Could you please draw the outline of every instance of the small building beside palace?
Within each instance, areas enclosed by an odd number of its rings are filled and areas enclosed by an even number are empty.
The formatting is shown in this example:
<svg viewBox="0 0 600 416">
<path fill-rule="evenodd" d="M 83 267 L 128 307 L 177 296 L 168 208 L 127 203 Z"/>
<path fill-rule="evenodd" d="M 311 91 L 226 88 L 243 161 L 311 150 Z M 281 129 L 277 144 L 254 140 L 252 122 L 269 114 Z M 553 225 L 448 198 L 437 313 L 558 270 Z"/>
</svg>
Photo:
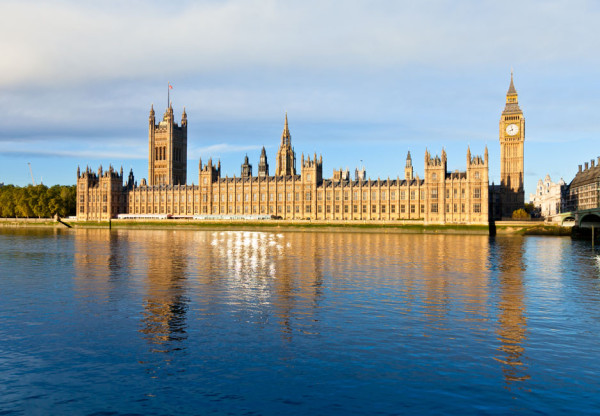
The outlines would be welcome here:
<svg viewBox="0 0 600 416">
<path fill-rule="evenodd" d="M 152 106 L 149 116 L 149 145 L 148 178 L 137 182 L 131 170 L 125 179 L 122 168 L 118 171 L 111 167 L 77 171 L 77 220 L 98 221 L 116 218 L 121 214 L 143 217 L 158 215 L 185 218 L 223 218 L 259 216 L 291 220 L 362 221 L 416 220 L 429 224 L 487 224 L 490 216 L 490 197 L 488 151 L 486 146 L 483 156 L 471 154 L 470 147 L 466 152 L 466 171 L 448 171 L 446 150 L 435 156 L 426 150 L 424 156 L 424 174 L 422 178 L 413 172 L 412 157 L 408 151 L 402 176 L 373 179 L 367 178 L 364 168 L 351 177 L 348 170 L 334 170 L 331 179 L 323 176 L 323 156 L 301 154 L 298 161 L 292 142 L 287 113 L 275 162 L 275 172 L 271 176 L 265 148 L 261 151 L 257 175 L 252 175 L 252 167 L 246 155 L 241 166 L 240 176 L 222 176 L 220 161 L 199 161 L 198 184 L 187 185 L 187 115 L 184 108 L 179 124 L 175 119 L 171 103 L 158 123 Z M 524 121 L 511 75 L 511 81 L 500 123 L 501 163 L 501 185 L 495 188 L 502 213 L 508 213 L 523 206 L 523 159 Z"/>
<path fill-rule="evenodd" d="M 552 182 L 550 175 L 546 175 L 544 180 L 540 179 L 537 184 L 536 191 L 534 194 L 530 194 L 530 201 L 543 218 L 549 218 L 566 210 L 567 206 L 567 184 L 562 178 L 556 183 Z"/>
</svg>

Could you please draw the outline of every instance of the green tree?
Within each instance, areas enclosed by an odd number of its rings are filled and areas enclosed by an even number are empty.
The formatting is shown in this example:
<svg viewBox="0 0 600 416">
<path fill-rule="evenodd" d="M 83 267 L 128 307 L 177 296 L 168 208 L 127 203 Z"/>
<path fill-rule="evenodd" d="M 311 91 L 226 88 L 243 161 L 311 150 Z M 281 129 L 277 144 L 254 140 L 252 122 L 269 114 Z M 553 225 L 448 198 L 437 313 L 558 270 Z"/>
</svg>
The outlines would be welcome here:
<svg viewBox="0 0 600 416">
<path fill-rule="evenodd" d="M 31 208 L 30 203 L 29 196 L 25 188 L 19 188 L 19 189 L 16 195 L 15 202 L 16 210 L 15 208 L 15 213 L 17 217 L 28 218 L 35 216 Z"/>
<path fill-rule="evenodd" d="M 535 208 L 533 203 L 529 202 L 531 203 L 526 203 L 524 206 L 525 211 L 529 214 L 531 215 L 534 211 Z"/>
<path fill-rule="evenodd" d="M 514 211 L 513 210 L 512 217 L 514 219 L 519 219 L 521 220 L 530 218 L 530 216 L 526 211 L 526 210 L 521 208 Z"/>
<path fill-rule="evenodd" d="M 0 188 L 0 215 L 5 218 L 15 217 L 15 187 L 12 185 L 7 185 Z"/>
<path fill-rule="evenodd" d="M 41 188 L 33 209 L 36 216 L 40 218 L 45 218 L 50 217 L 50 214 L 48 204 L 48 189 L 46 186 L 40 185 L 44 188 Z"/>
<path fill-rule="evenodd" d="M 48 218 L 56 214 L 62 217 L 75 214 L 76 208 L 76 186 L 68 186 L 56 185 L 49 188 L 44 185 L 21 187 L 11 185 L 7 185 L 0 188 L 0 216 L 7 218 L 12 217 L 30 217 Z"/>
</svg>

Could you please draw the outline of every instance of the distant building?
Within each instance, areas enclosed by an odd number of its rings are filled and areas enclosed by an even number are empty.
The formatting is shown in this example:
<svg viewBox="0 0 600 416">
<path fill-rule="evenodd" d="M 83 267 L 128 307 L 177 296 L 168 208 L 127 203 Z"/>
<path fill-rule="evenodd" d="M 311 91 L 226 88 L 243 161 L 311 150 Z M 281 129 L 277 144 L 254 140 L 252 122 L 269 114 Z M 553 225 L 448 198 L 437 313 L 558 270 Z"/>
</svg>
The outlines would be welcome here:
<svg viewBox="0 0 600 416">
<path fill-rule="evenodd" d="M 543 181 L 541 178 L 538 182 L 535 193 L 530 194 L 530 201 L 539 212 L 542 217 L 547 218 L 565 211 L 567 207 L 567 187 L 566 183 L 562 178 L 556 183 L 552 182 L 550 176 L 547 174 Z"/>
<path fill-rule="evenodd" d="M 600 207 L 600 200 L 599 196 L 600 190 L 600 156 L 596 159 L 589 162 L 585 162 L 584 167 L 579 164 L 578 172 L 569 185 L 568 190 L 568 196 L 567 207 L 568 211 L 578 211 L 596 208 Z"/>
</svg>

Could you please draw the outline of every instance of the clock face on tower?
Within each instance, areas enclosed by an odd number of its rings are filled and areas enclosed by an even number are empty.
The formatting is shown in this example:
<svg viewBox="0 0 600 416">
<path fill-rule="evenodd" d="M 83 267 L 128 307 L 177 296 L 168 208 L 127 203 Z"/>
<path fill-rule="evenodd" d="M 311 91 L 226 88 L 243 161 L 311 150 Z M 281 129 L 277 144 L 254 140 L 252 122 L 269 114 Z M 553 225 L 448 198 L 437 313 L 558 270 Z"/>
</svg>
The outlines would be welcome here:
<svg viewBox="0 0 600 416">
<path fill-rule="evenodd" d="M 519 127 L 515 124 L 511 124 L 506 127 L 506 132 L 507 134 L 512 136 L 517 134 L 519 130 Z"/>
</svg>

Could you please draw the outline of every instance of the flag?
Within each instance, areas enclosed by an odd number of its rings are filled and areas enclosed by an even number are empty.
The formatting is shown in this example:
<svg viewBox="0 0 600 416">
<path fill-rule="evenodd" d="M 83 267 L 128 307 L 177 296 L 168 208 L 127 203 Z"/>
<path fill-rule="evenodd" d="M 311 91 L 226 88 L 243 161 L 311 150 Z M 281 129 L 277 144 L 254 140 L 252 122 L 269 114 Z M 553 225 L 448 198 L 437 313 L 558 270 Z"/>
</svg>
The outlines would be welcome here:
<svg viewBox="0 0 600 416">
<path fill-rule="evenodd" d="M 169 83 L 168 85 L 169 89 L 173 89 L 173 86 Z"/>
</svg>

